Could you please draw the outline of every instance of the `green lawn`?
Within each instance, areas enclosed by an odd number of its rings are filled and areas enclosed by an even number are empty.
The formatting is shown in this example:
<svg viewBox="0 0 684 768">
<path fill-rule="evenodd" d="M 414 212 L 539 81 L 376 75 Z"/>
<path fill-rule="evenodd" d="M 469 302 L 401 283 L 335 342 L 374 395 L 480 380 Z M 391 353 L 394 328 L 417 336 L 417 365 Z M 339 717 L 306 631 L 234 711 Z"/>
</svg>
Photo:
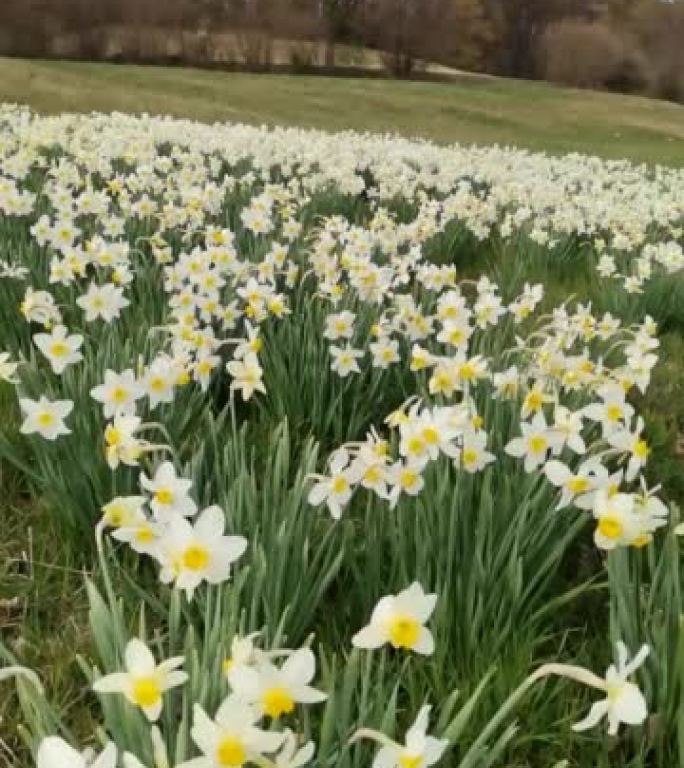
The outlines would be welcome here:
<svg viewBox="0 0 684 768">
<path fill-rule="evenodd" d="M 450 83 L 401 82 L 384 80 L 231 73 L 175 68 L 0 59 L 0 100 L 27 104 L 42 112 L 113 110 L 187 116 L 203 121 L 217 120 L 396 133 L 447 142 L 511 144 L 559 153 L 574 151 L 684 166 L 684 106 L 643 98 L 558 88 L 547 84 L 482 77 L 466 77 Z"/>
</svg>

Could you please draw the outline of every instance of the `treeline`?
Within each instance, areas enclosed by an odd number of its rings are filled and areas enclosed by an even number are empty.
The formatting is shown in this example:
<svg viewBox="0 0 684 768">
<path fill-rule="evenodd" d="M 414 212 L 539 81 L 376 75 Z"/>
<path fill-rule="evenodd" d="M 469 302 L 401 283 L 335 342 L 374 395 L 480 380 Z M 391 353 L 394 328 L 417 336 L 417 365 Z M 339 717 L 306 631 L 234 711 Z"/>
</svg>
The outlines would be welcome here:
<svg viewBox="0 0 684 768">
<path fill-rule="evenodd" d="M 684 101 L 684 0 L 0 0 L 0 53 L 8 55 L 62 57 L 131 62 L 140 61 L 265 69 L 282 65 L 297 69 L 381 65 L 391 76 L 414 77 L 429 62 L 465 69 L 517 77 L 542 78 L 566 84 L 647 93 Z"/>
</svg>

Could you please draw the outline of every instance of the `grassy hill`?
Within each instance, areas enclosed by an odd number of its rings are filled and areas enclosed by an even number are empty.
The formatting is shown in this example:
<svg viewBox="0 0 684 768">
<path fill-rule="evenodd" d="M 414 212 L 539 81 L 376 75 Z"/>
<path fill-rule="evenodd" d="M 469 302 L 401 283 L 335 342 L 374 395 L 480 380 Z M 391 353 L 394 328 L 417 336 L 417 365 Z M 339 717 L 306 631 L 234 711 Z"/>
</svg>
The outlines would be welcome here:
<svg viewBox="0 0 684 768">
<path fill-rule="evenodd" d="M 333 130 L 345 128 L 425 137 L 439 142 L 490 143 L 512 144 L 556 153 L 577 151 L 611 157 L 684 166 L 684 106 L 644 98 L 559 88 L 547 84 L 504 79 L 466 76 L 449 83 L 401 82 L 386 80 L 232 73 L 176 68 L 24 60 L 0 58 L 0 101 L 23 102 L 42 112 L 113 110 L 185 116 L 204 121 L 234 121 L 301 126 Z"/>
</svg>

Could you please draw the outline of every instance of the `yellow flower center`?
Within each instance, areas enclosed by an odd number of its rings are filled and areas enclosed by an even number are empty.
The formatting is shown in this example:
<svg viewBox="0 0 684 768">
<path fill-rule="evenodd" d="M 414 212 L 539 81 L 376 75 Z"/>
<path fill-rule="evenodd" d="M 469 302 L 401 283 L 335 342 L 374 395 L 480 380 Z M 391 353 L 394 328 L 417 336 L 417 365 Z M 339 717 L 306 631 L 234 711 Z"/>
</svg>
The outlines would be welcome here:
<svg viewBox="0 0 684 768">
<path fill-rule="evenodd" d="M 541 453 L 545 451 L 547 447 L 547 442 L 546 438 L 542 435 L 533 435 L 529 440 L 529 447 L 531 452 L 536 453 Z"/>
<path fill-rule="evenodd" d="M 476 464 L 478 456 L 477 451 L 471 448 L 463 451 L 462 457 L 464 465 L 469 466 Z"/>
<path fill-rule="evenodd" d="M 381 474 L 380 469 L 376 466 L 371 466 L 365 471 L 364 476 L 364 480 L 369 483 L 374 484 L 378 482 L 381 478 Z"/>
<path fill-rule="evenodd" d="M 647 442 L 643 439 L 639 439 L 634 446 L 633 453 L 638 459 L 643 460 L 647 458 L 650 453 L 650 448 Z"/>
<path fill-rule="evenodd" d="M 417 485 L 419 476 L 417 472 L 409 469 L 403 469 L 400 475 L 400 484 L 403 489 L 407 490 L 411 490 Z"/>
<path fill-rule="evenodd" d="M 274 687 L 266 690 L 262 697 L 262 703 L 265 714 L 274 719 L 279 717 L 284 714 L 289 714 L 294 710 L 295 702 L 287 690 L 281 687 Z"/>
<path fill-rule="evenodd" d="M 162 693 L 158 682 L 155 678 L 151 677 L 141 677 L 134 680 L 133 685 L 132 697 L 136 705 L 144 708 L 154 706 L 159 702 Z"/>
<path fill-rule="evenodd" d="M 606 412 L 607 419 L 611 422 L 615 422 L 621 419 L 623 415 L 623 411 L 622 407 L 616 404 L 612 404 L 607 407 Z"/>
<path fill-rule="evenodd" d="M 111 394 L 111 397 L 114 402 L 121 403 L 126 401 L 128 397 L 128 391 L 123 387 L 119 386 L 114 388 Z"/>
<path fill-rule="evenodd" d="M 145 544 L 152 542 L 154 539 L 154 534 L 152 529 L 148 525 L 144 525 L 139 527 L 135 535 L 136 540 L 138 543 Z"/>
<path fill-rule="evenodd" d="M 631 543 L 632 546 L 636 548 L 641 548 L 649 544 L 652 539 L 651 535 L 647 533 L 642 533 L 635 538 Z"/>
<path fill-rule="evenodd" d="M 423 757 L 419 755 L 418 756 L 406 755 L 401 755 L 398 760 L 399 768 L 421 768 L 423 761 Z"/>
<path fill-rule="evenodd" d="M 396 615 L 391 619 L 388 627 L 391 645 L 396 648 L 412 649 L 415 645 L 418 639 L 420 630 L 420 625 L 416 619 L 407 615 Z"/>
<path fill-rule="evenodd" d="M 170 505 L 173 501 L 174 495 L 172 491 L 163 487 L 162 489 L 158 489 L 155 493 L 155 499 L 159 504 L 166 505 Z"/>
<path fill-rule="evenodd" d="M 46 428 L 54 425 L 56 421 L 55 417 L 52 413 L 48 412 L 41 412 L 37 417 L 37 422 L 41 427 Z"/>
<path fill-rule="evenodd" d="M 440 372 L 434 375 L 432 380 L 436 391 L 443 391 L 451 387 L 451 378 L 447 372 Z"/>
<path fill-rule="evenodd" d="M 439 431 L 435 427 L 431 426 L 426 426 L 422 432 L 422 436 L 426 443 L 430 445 L 435 445 L 439 443 L 439 437 L 440 439 Z"/>
<path fill-rule="evenodd" d="M 55 342 L 50 348 L 50 352 L 52 356 L 57 357 L 62 357 L 66 355 L 69 351 L 69 347 L 63 342 Z"/>
<path fill-rule="evenodd" d="M 585 492 L 589 486 L 589 480 L 585 477 L 572 477 L 567 483 L 567 487 L 572 493 L 577 494 Z"/>
<path fill-rule="evenodd" d="M 120 430 L 111 425 L 106 428 L 105 433 L 105 440 L 108 446 L 119 446 L 122 440 L 122 435 Z"/>
<path fill-rule="evenodd" d="M 126 511 L 123 505 L 115 504 L 117 505 L 110 506 L 106 511 L 104 517 L 106 523 L 113 527 L 121 527 L 127 518 Z"/>
<path fill-rule="evenodd" d="M 165 380 L 161 377 L 157 376 L 150 380 L 149 386 L 152 391 L 159 392 L 163 391 L 165 387 Z"/>
<path fill-rule="evenodd" d="M 182 562 L 185 568 L 194 571 L 199 571 L 205 569 L 209 563 L 210 555 L 207 549 L 199 545 L 192 545 L 184 551 Z"/>
<path fill-rule="evenodd" d="M 341 475 L 337 475 L 333 480 L 331 486 L 332 490 L 335 494 L 339 494 L 343 493 L 348 490 L 349 484 L 346 478 Z"/>
<path fill-rule="evenodd" d="M 246 761 L 247 757 L 244 745 L 242 741 L 235 737 L 230 736 L 222 739 L 217 746 L 216 759 L 220 766 L 231 766 L 235 767 L 242 766 Z"/>
<path fill-rule="evenodd" d="M 543 403 L 543 396 L 540 392 L 532 390 L 534 391 L 529 392 L 525 400 L 525 405 L 528 410 L 533 411 L 538 411 L 542 407 Z"/>
<path fill-rule="evenodd" d="M 600 519 L 598 525 L 598 530 L 605 538 L 613 540 L 617 539 L 622 535 L 623 527 L 621 522 L 617 517 L 607 516 Z"/>
</svg>

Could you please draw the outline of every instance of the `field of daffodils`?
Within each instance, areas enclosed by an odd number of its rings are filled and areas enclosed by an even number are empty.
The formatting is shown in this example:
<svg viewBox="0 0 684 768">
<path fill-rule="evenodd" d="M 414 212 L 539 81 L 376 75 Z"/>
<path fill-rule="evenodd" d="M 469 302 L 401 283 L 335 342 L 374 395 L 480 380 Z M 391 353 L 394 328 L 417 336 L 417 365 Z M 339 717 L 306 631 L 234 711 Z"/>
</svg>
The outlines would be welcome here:
<svg viewBox="0 0 684 768">
<path fill-rule="evenodd" d="M 46 768 L 426 768 L 684 766 L 684 595 L 680 510 L 659 475 L 644 405 L 662 360 L 661 333 L 684 329 L 684 171 L 579 156 L 554 157 L 507 148 L 445 147 L 397 138 L 221 125 L 122 114 L 44 117 L 8 105 L 0 109 L 0 464 L 57 530 L 51 549 L 81 571 L 89 605 L 86 647 L 69 669 L 69 697 L 58 691 L 63 672 L 33 667 L 19 626 L 0 631 L 0 764 Z"/>
</svg>

